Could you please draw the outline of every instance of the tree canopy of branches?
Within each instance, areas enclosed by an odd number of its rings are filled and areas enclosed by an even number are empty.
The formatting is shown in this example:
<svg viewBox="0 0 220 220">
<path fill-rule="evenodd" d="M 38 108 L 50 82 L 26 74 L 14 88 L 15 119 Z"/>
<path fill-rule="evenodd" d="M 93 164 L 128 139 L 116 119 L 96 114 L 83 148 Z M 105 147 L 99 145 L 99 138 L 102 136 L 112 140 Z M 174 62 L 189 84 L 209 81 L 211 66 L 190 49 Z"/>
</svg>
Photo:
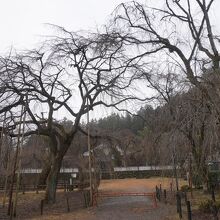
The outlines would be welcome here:
<svg viewBox="0 0 220 220">
<path fill-rule="evenodd" d="M 130 74 L 134 64 L 129 62 L 125 62 L 121 52 L 121 43 L 114 42 L 114 44 L 104 36 L 96 34 L 90 34 L 82 36 L 78 34 L 66 31 L 62 28 L 58 27 L 59 35 L 46 42 L 43 47 L 38 50 L 31 50 L 22 54 L 11 54 L 7 57 L 1 57 L 0 62 L 0 82 L 1 86 L 0 103 L 0 114 L 6 114 L 6 123 L 12 137 L 18 136 L 19 117 L 25 114 L 25 136 L 36 134 L 49 137 L 51 142 L 50 147 L 51 159 L 50 170 L 47 178 L 46 201 L 55 201 L 55 197 L 57 178 L 63 158 L 80 127 L 81 117 L 98 106 L 113 107 L 118 108 L 118 105 L 124 101 L 135 98 L 129 90 L 133 83 L 133 78 Z M 68 114 L 74 125 L 69 130 L 65 129 L 63 125 L 56 120 L 57 114 L 62 115 L 63 113 Z M 110 98 L 114 96 L 114 101 Z"/>
<path fill-rule="evenodd" d="M 158 7 L 149 6 L 150 2 L 146 5 L 134 1 L 129 3 L 123 3 L 119 5 L 115 12 L 115 16 L 110 26 L 109 31 L 115 38 L 124 42 L 125 50 L 134 52 L 129 54 L 132 60 L 139 59 L 139 71 L 149 79 L 150 79 L 152 72 L 163 73 L 165 68 L 168 75 L 170 71 L 167 67 L 167 63 L 172 63 L 175 67 L 175 72 L 180 74 L 185 73 L 185 79 L 200 89 L 215 108 L 215 111 L 219 112 L 219 108 L 215 100 L 219 98 L 218 88 L 215 84 L 202 75 L 210 69 L 214 76 L 219 75 L 219 64 L 220 60 L 219 51 L 219 41 L 218 36 L 211 22 L 211 10 L 214 6 L 215 0 L 210 0 L 176 1 L 168 0 L 159 2 L 164 6 Z M 211 91 L 207 89 L 207 85 L 211 86 Z"/>
</svg>

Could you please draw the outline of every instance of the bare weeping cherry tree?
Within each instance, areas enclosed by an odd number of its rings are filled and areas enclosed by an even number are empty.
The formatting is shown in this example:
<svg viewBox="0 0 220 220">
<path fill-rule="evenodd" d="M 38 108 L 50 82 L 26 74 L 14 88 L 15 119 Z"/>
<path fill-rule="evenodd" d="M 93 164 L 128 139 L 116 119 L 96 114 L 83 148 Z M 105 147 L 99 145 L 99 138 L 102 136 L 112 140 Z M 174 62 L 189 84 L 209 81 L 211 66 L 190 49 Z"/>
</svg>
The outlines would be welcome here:
<svg viewBox="0 0 220 220">
<path fill-rule="evenodd" d="M 14 137 L 19 136 L 17 132 L 19 124 L 20 111 L 22 107 L 26 115 L 25 126 L 25 136 L 36 134 L 49 137 L 51 144 L 49 145 L 51 157 L 50 166 L 46 182 L 46 192 L 45 199 L 49 202 L 54 202 L 56 195 L 56 186 L 59 172 L 63 158 L 73 141 L 76 134 L 80 128 L 80 123 L 82 116 L 93 109 L 98 110 L 99 106 L 119 108 L 121 103 L 127 100 L 135 99 L 130 88 L 132 87 L 134 78 L 130 74 L 135 62 L 128 62 L 123 58 L 121 42 L 113 41 L 105 35 L 90 34 L 83 36 L 67 31 L 62 28 L 58 28 L 60 34 L 45 43 L 43 47 L 38 50 L 32 50 L 22 54 L 17 54 L 6 57 L 1 57 L 0 62 L 1 85 L 0 108 L 0 115 L 6 114 L 10 131 L 10 136 Z M 65 114 L 74 122 L 72 128 L 68 131 L 56 120 L 58 114 L 61 116 Z M 114 97 L 114 101 L 108 97 Z"/>
<path fill-rule="evenodd" d="M 124 42 L 124 44 L 130 57 L 138 59 L 140 64 L 147 64 L 148 68 L 146 72 L 155 67 L 160 66 L 162 68 L 168 64 L 165 63 L 170 62 L 177 66 L 176 72 L 180 74 L 185 74 L 185 78 L 192 84 L 198 87 L 205 95 L 215 110 L 219 113 L 219 107 L 216 100 L 220 100 L 218 89 L 218 85 L 215 84 L 213 78 L 217 78 L 219 74 L 219 64 L 220 60 L 219 49 L 219 41 L 217 33 L 214 26 L 211 22 L 210 14 L 212 7 L 214 8 L 215 0 L 195 0 L 191 1 L 173 0 L 163 0 L 159 2 L 164 6 L 158 8 L 147 6 L 134 1 L 130 3 L 123 3 L 119 5 L 115 12 L 115 16 L 110 26 L 109 31 L 116 38 Z M 213 77 L 205 78 L 203 77 L 204 72 L 208 72 Z M 133 48 L 134 54 L 129 53 Z M 148 5 L 151 5 L 149 0 Z"/>
</svg>

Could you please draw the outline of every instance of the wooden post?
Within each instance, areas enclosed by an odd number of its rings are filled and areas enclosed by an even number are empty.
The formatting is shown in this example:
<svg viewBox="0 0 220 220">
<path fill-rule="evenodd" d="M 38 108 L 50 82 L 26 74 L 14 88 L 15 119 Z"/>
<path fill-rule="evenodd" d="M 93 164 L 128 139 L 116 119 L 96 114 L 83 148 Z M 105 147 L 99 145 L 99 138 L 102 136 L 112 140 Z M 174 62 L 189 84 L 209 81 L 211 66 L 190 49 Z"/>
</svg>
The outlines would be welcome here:
<svg viewBox="0 0 220 220">
<path fill-rule="evenodd" d="M 213 215 L 215 220 L 218 220 L 218 210 L 216 204 L 215 192 L 215 188 L 213 184 L 211 190 L 212 199 L 213 203 L 214 203 L 212 209 L 213 207 Z"/>
<path fill-rule="evenodd" d="M 66 199 L 67 205 L 67 212 L 70 212 L 69 199 L 67 195 Z"/>
<path fill-rule="evenodd" d="M 187 206 L 187 200 L 188 202 L 187 196 L 187 192 L 185 190 L 184 195 L 185 203 Z"/>
<path fill-rule="evenodd" d="M 164 189 L 164 199 L 165 205 L 167 202 L 167 196 L 166 189 Z"/>
<path fill-rule="evenodd" d="M 44 200 L 41 200 L 40 207 L 41 215 L 43 215 L 44 202 Z"/>
<path fill-rule="evenodd" d="M 158 200 L 159 202 L 160 200 L 160 191 L 158 187 L 156 185 L 156 196 Z"/>
<path fill-rule="evenodd" d="M 160 191 L 160 195 L 162 195 L 162 188 L 161 183 L 159 187 Z"/>
<path fill-rule="evenodd" d="M 23 184 L 23 186 L 22 189 L 23 187 L 22 193 L 25 194 L 25 184 Z"/>
<path fill-rule="evenodd" d="M 11 207 L 9 215 L 10 216 L 10 220 L 14 219 L 13 218 L 13 201 L 11 201 Z"/>
<path fill-rule="evenodd" d="M 181 197 L 178 191 L 176 194 L 177 208 L 177 213 L 179 213 L 179 218 L 182 219 L 182 210 L 181 201 Z"/>
<path fill-rule="evenodd" d="M 173 192 L 173 185 L 171 181 L 170 186 L 170 191 Z"/>
<path fill-rule="evenodd" d="M 192 216 L 191 207 L 190 201 L 187 201 L 186 206 L 187 204 L 187 212 L 188 220 L 192 220 Z"/>
<path fill-rule="evenodd" d="M 177 213 L 179 213 L 179 200 L 178 193 L 176 193 L 176 203 Z"/>
</svg>

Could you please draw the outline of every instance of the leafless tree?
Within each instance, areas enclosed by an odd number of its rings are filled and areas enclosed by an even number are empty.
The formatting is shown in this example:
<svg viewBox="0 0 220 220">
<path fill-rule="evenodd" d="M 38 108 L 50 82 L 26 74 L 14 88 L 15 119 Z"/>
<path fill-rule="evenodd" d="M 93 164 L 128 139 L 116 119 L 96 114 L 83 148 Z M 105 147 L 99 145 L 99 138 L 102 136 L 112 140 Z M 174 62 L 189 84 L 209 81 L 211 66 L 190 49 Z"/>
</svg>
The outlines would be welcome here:
<svg viewBox="0 0 220 220">
<path fill-rule="evenodd" d="M 0 97 L 1 101 L 0 114 L 6 113 L 7 122 L 11 130 L 10 135 L 14 137 L 18 136 L 17 129 L 19 124 L 20 110 L 23 105 L 26 113 L 25 130 L 25 136 L 36 134 L 49 137 L 51 141 L 50 147 L 51 159 L 51 164 L 50 171 L 47 177 L 46 200 L 54 202 L 58 175 L 61 166 L 62 160 L 80 127 L 81 118 L 90 111 L 99 106 L 119 108 L 119 105 L 125 101 L 135 99 L 130 89 L 133 83 L 134 78 L 129 74 L 134 64 L 130 62 L 123 62 L 123 58 L 121 52 L 121 43 L 113 42 L 104 35 L 100 35 L 92 34 L 86 37 L 67 31 L 59 27 L 60 35 L 55 37 L 46 43 L 41 49 L 29 51 L 27 53 L 11 55 L 0 59 L 1 89 Z M 64 129 L 64 126 L 55 119 L 57 114 L 62 114 L 64 111 L 74 123 L 70 130 Z M 114 103 L 109 97 L 114 97 Z"/>
<path fill-rule="evenodd" d="M 166 66 L 167 60 L 177 66 L 176 72 L 180 74 L 184 73 L 188 81 L 199 88 L 202 91 L 219 114 L 219 107 L 216 101 L 219 97 L 218 87 L 210 80 L 204 79 L 203 74 L 209 70 L 216 78 L 219 74 L 219 61 L 220 61 L 218 36 L 215 32 L 215 28 L 211 22 L 210 13 L 212 8 L 214 8 L 215 0 L 209 0 L 179 1 L 163 0 L 164 7 L 157 8 L 152 6 L 142 4 L 134 1 L 130 3 L 123 3 L 116 9 L 114 18 L 109 31 L 115 38 L 123 41 L 126 49 L 129 54 L 131 59 L 138 59 L 140 65 L 147 64 L 149 69 L 156 67 L 162 69 Z M 135 51 L 135 56 L 128 51 Z M 212 88 L 207 90 L 207 85 Z"/>
</svg>

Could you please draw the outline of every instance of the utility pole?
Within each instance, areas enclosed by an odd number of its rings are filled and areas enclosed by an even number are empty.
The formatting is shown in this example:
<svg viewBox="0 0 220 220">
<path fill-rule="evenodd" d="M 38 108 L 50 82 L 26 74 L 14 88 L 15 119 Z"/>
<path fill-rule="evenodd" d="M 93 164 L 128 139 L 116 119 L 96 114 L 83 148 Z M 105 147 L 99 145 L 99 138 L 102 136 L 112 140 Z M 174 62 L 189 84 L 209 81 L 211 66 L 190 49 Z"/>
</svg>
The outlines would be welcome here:
<svg viewBox="0 0 220 220">
<path fill-rule="evenodd" d="M 90 121 L 89 114 L 89 102 L 87 97 L 87 110 L 88 108 L 87 115 L 87 132 L 88 136 L 87 137 L 88 144 L 89 160 L 89 177 L 90 193 L 90 205 L 92 205 L 93 197 L 92 179 L 92 173 L 91 158 L 91 149 L 90 134 L 90 130 L 89 119 Z"/>
<path fill-rule="evenodd" d="M 174 174 L 176 185 L 176 189 L 178 193 L 179 190 L 179 186 L 177 172 L 176 156 L 176 149 L 174 144 L 173 146 L 173 164 Z"/>
<path fill-rule="evenodd" d="M 18 163 L 17 172 L 16 185 L 15 198 L 14 200 L 13 215 L 16 216 L 17 207 L 18 195 L 20 183 L 21 166 L 21 157 L 23 144 L 25 128 L 26 114 L 25 108 L 24 110 L 24 114 L 22 123 L 22 127 L 23 125 L 22 130 L 21 139 L 18 151 Z"/>
<path fill-rule="evenodd" d="M 16 171 L 17 167 L 18 157 L 20 145 L 21 139 L 20 134 L 21 136 L 21 130 L 22 118 L 24 110 L 24 107 L 22 106 L 20 119 L 19 122 L 18 135 L 16 147 L 14 161 L 12 176 L 11 180 L 11 184 L 9 194 L 9 198 L 8 211 L 8 215 L 12 214 L 13 206 L 11 205 L 13 205 L 12 201 L 13 193 L 13 189 L 15 178 Z"/>
</svg>

